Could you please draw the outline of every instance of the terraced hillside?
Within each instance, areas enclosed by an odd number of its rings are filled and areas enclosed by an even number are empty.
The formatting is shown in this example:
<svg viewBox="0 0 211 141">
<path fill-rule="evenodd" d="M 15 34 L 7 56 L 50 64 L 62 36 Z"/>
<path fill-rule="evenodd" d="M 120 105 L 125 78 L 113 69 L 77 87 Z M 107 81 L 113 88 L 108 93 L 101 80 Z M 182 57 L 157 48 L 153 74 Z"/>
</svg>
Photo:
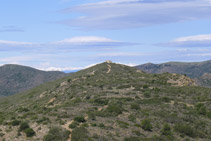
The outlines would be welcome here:
<svg viewBox="0 0 211 141">
<path fill-rule="evenodd" d="M 48 72 L 42 71 L 28 67 L 17 65 L 5 65 L 0 67 L 0 97 L 2 96 L 6 96 L 15 94 L 35 87 L 46 82 L 47 82 L 61 78 L 66 76 L 66 74 L 61 72 Z"/>
<path fill-rule="evenodd" d="M 185 76 L 181 75 L 165 73 L 163 74 L 148 74 L 134 68 L 109 62 L 106 62 L 73 74 L 65 78 L 44 84 L 38 87 L 23 93 L 0 99 L 0 135 L 2 140 L 11 141 L 34 141 L 38 140 L 51 141 L 88 141 L 140 141 L 144 140 L 148 141 L 169 140 L 211 140 L 211 89 L 196 86 L 193 80 Z"/>
</svg>

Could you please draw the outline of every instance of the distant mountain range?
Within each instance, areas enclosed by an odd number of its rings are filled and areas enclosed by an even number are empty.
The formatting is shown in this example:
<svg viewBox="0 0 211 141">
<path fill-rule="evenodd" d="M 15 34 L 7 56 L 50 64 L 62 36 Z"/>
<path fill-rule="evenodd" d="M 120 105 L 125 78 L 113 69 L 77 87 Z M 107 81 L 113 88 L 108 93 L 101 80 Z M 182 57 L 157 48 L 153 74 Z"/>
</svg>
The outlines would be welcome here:
<svg viewBox="0 0 211 141">
<path fill-rule="evenodd" d="M 47 71 L 42 71 L 29 67 L 17 65 L 5 65 L 0 67 L 0 96 L 6 96 L 21 92 L 25 90 L 27 90 L 46 82 L 58 79 L 59 78 L 66 77 L 64 76 L 68 75 L 62 72 L 53 71 L 45 72 Z"/>
<path fill-rule="evenodd" d="M 211 86 L 211 60 L 208 61 L 200 62 L 187 63 L 183 62 L 171 62 L 160 64 L 155 64 L 149 63 L 137 66 L 135 67 L 142 70 L 148 73 L 160 74 L 165 72 L 181 74 L 185 74 L 189 77 L 194 79 L 195 80 L 197 84 L 204 86 Z"/>
<path fill-rule="evenodd" d="M 119 64 L 109 62 L 105 62 L 84 70 L 82 70 L 57 80 L 43 84 L 37 87 L 19 94 L 8 97 L 0 98 L 0 139 L 7 141 L 86 141 L 172 141 L 191 140 L 207 141 L 211 139 L 211 116 L 210 103 L 211 101 L 210 88 L 195 86 L 194 81 L 184 75 L 166 73 L 160 74 L 149 74 L 135 68 Z"/>
</svg>

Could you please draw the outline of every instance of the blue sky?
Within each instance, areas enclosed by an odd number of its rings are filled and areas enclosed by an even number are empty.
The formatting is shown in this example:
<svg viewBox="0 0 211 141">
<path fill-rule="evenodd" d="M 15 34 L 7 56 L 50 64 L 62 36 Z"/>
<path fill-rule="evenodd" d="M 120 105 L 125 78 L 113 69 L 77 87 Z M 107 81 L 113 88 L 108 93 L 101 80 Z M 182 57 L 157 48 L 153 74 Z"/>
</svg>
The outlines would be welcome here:
<svg viewBox="0 0 211 141">
<path fill-rule="evenodd" d="M 17 64 L 30 66 L 45 70 L 70 70 L 81 69 L 88 66 L 108 60 L 129 65 L 136 65 L 149 62 L 156 63 L 160 63 L 170 61 L 183 61 L 187 62 L 198 61 L 202 61 L 211 59 L 211 0 L 35 0 L 37 1 L 22 0 L 16 1 L 12 0 L 0 1 L 0 65 L 7 64 Z"/>
</svg>

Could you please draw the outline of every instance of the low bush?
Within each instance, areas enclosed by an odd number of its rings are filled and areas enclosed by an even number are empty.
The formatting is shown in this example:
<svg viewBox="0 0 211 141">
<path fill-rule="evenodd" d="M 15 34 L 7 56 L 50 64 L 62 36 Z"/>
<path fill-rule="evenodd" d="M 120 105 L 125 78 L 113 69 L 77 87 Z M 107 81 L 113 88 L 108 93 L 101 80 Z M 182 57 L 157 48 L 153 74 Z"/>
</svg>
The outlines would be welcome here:
<svg viewBox="0 0 211 141">
<path fill-rule="evenodd" d="M 195 108 L 198 113 L 198 114 L 202 115 L 206 115 L 207 111 L 205 106 L 203 105 L 205 104 L 199 103 L 195 106 Z"/>
<path fill-rule="evenodd" d="M 179 134 L 185 135 L 191 137 L 195 137 L 196 135 L 196 134 L 192 127 L 188 125 L 184 124 L 176 124 L 174 128 L 176 132 L 181 133 Z"/>
<path fill-rule="evenodd" d="M 79 124 L 77 121 L 72 122 L 69 126 L 69 128 L 73 129 L 77 127 Z"/>
<path fill-rule="evenodd" d="M 102 123 L 101 122 L 98 126 L 101 128 L 104 128 L 106 126 Z"/>
<path fill-rule="evenodd" d="M 25 133 L 27 137 L 32 137 L 37 134 L 35 132 L 32 128 L 28 128 L 24 130 L 24 134 Z"/>
<path fill-rule="evenodd" d="M 152 129 L 151 121 L 149 119 L 145 119 L 141 122 L 141 126 L 143 130 L 147 131 L 151 131 Z"/>
<path fill-rule="evenodd" d="M 166 97 L 162 97 L 162 101 L 168 103 L 170 102 L 170 98 Z"/>
<path fill-rule="evenodd" d="M 131 105 L 131 109 L 139 110 L 140 108 L 139 104 L 137 103 L 132 103 Z"/>
<path fill-rule="evenodd" d="M 129 124 L 127 122 L 121 121 L 118 120 L 117 123 L 119 126 L 119 127 L 124 128 L 128 128 Z"/>
<path fill-rule="evenodd" d="M 50 119 L 46 117 L 42 117 L 41 119 L 37 120 L 37 124 L 38 123 L 50 122 Z"/>
<path fill-rule="evenodd" d="M 140 141 L 139 137 L 134 137 L 133 135 L 132 137 L 128 137 L 124 138 L 124 141 Z"/>
<path fill-rule="evenodd" d="M 92 112 L 88 112 L 88 119 L 91 120 L 96 120 L 96 117 L 94 113 Z"/>
<path fill-rule="evenodd" d="M 118 104 L 112 104 L 110 105 L 109 105 L 105 111 L 104 111 L 107 116 L 119 116 L 117 115 L 122 114 L 123 110 L 122 106 Z"/>
<path fill-rule="evenodd" d="M 17 120 L 15 120 L 11 122 L 12 127 L 13 126 L 17 126 L 20 125 L 21 121 Z"/>
<path fill-rule="evenodd" d="M 95 98 L 93 102 L 97 105 L 107 105 L 109 101 L 108 99 L 97 98 L 96 100 Z"/>
<path fill-rule="evenodd" d="M 19 130 L 20 132 L 29 128 L 30 128 L 27 122 L 24 122 L 20 124 Z"/>
<path fill-rule="evenodd" d="M 128 117 L 128 120 L 135 123 L 136 121 L 136 117 L 133 115 L 131 113 Z"/>
<path fill-rule="evenodd" d="M 50 129 L 47 135 L 45 135 L 43 141 L 65 141 L 69 138 L 70 132 L 64 129 L 58 127 L 54 127 Z"/>
<path fill-rule="evenodd" d="M 89 138 L 87 129 L 83 127 L 77 127 L 79 128 L 75 128 L 72 132 L 71 141 L 87 141 L 88 139 Z"/>
<path fill-rule="evenodd" d="M 164 125 L 161 131 L 162 135 L 169 136 L 171 136 L 172 135 L 171 128 L 168 124 L 164 124 Z"/>
<path fill-rule="evenodd" d="M 79 122 L 86 122 L 86 121 L 83 116 L 78 116 L 74 118 L 74 121 Z"/>
</svg>

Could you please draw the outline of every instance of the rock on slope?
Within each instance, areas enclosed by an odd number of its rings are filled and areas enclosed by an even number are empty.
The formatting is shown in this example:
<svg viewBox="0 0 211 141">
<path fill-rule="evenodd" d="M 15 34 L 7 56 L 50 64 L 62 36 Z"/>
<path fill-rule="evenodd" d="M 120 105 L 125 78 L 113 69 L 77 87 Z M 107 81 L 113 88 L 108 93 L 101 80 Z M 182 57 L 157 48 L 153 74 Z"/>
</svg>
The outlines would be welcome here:
<svg viewBox="0 0 211 141">
<path fill-rule="evenodd" d="M 21 92 L 32 88 L 46 82 L 58 79 L 59 78 L 66 76 L 66 74 L 61 72 L 48 72 L 42 71 L 28 67 L 16 65 L 5 65 L 0 67 L 0 96 L 6 96 Z"/>
<path fill-rule="evenodd" d="M 211 139 L 211 110 L 210 112 L 211 98 L 210 89 L 194 86 L 194 83 L 189 83 L 190 80 L 184 76 L 166 73 L 162 74 L 148 74 L 134 68 L 109 62 L 106 62 L 78 72 L 64 78 L 51 82 L 42 85 L 29 91 L 23 93 L 0 99 L 0 132 L 1 138 L 6 140 L 27 141 L 39 140 L 50 141 L 68 140 L 75 141 L 85 141 L 90 140 L 97 141 L 126 140 L 124 141 L 138 140 L 182 140 L 186 139 L 193 140 L 207 140 Z M 23 122 L 27 122 L 29 125 L 28 129 L 21 130 Z M 182 83 L 187 79 L 188 83 Z M 181 76 L 183 78 L 180 83 Z"/>
</svg>

